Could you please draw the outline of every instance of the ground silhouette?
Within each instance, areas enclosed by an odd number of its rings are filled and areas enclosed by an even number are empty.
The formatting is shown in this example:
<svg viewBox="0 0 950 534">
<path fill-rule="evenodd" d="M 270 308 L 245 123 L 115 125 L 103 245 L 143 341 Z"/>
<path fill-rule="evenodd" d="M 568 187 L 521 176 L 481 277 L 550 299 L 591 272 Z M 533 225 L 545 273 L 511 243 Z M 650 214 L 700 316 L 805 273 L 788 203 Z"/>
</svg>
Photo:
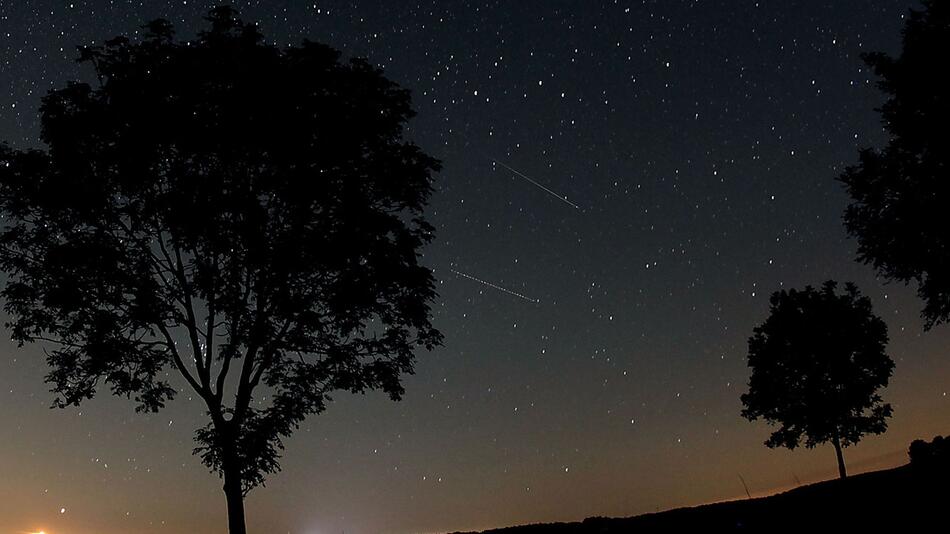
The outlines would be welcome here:
<svg viewBox="0 0 950 534">
<path fill-rule="evenodd" d="M 838 528 L 845 532 L 902 532 L 931 530 L 947 525 L 946 503 L 950 501 L 950 440 L 937 438 L 929 444 L 917 440 L 912 446 L 911 463 L 896 468 L 871 472 L 804 486 L 774 496 L 725 502 L 623 518 L 592 517 L 579 522 L 524 525 L 484 531 L 480 534 L 606 534 L 664 532 L 771 532 L 810 531 L 823 532 Z M 927 458 L 921 461 L 923 450 Z"/>
</svg>

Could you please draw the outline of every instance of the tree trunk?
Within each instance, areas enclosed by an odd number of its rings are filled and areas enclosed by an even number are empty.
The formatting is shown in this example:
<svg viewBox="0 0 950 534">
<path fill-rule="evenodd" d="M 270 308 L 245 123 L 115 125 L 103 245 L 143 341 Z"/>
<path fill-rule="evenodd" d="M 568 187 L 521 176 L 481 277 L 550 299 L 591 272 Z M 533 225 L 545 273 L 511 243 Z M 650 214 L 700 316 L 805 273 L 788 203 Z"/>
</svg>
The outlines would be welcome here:
<svg viewBox="0 0 950 534">
<path fill-rule="evenodd" d="M 229 468 L 225 468 L 224 477 L 224 491 L 227 502 L 228 516 L 229 534 L 246 534 L 244 507 L 242 486 L 240 473 L 240 469 Z"/>
<path fill-rule="evenodd" d="M 836 452 L 839 474 L 840 478 L 843 479 L 847 478 L 847 475 L 841 447 L 840 441 L 837 435 L 833 436 L 833 444 L 835 448 Z"/>
</svg>

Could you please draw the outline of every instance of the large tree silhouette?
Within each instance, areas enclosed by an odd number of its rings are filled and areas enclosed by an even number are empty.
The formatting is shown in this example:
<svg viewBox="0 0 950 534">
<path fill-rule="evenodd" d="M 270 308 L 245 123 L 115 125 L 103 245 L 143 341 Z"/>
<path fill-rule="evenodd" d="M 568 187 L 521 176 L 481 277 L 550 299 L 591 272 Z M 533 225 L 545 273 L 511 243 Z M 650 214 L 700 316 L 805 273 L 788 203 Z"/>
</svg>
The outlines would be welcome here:
<svg viewBox="0 0 950 534">
<path fill-rule="evenodd" d="M 400 375 L 412 372 L 415 348 L 433 349 L 442 339 L 430 323 L 430 302 L 435 295 L 432 273 L 419 263 L 421 247 L 432 239 L 432 228 L 422 217 L 438 162 L 402 138 L 404 123 L 413 115 L 408 94 L 363 60 L 341 61 L 338 51 L 313 42 L 282 49 L 265 43 L 255 26 L 241 21 L 233 10 L 217 7 L 207 17 L 210 27 L 191 43 L 174 42 L 172 25 L 162 19 L 149 23 L 140 41 L 120 37 L 81 50 L 80 60 L 95 67 L 96 84 L 74 83 L 46 95 L 42 107 L 42 136 L 48 151 L 0 149 L 0 212 L 3 216 L 0 267 L 10 275 L 2 292 L 13 338 L 19 343 L 46 342 L 50 382 L 57 406 L 77 405 L 103 387 L 134 400 L 139 411 L 158 411 L 182 386 L 192 388 L 206 405 L 209 423 L 196 431 L 197 455 L 224 480 L 231 534 L 245 533 L 243 497 L 277 469 L 282 442 L 307 415 L 323 411 L 332 391 L 382 390 L 396 400 L 403 392 Z M 175 368 L 182 379 L 165 380 L 167 368 Z"/>
<path fill-rule="evenodd" d="M 741 396 L 744 417 L 750 420 L 762 418 L 771 425 L 780 425 L 765 443 L 770 448 L 781 446 L 793 449 L 802 443 L 808 448 L 830 441 L 835 448 L 840 477 L 847 477 L 841 448 L 857 443 L 865 433 L 881 434 L 886 430 L 886 418 L 892 414 L 891 406 L 883 402 L 877 390 L 886 386 L 895 366 L 884 350 L 888 340 L 886 324 L 872 312 L 870 299 L 861 295 L 853 284 L 847 283 L 843 294 L 836 294 L 836 282 L 827 281 L 819 290 L 807 285 L 803 290 L 783 290 L 773 293 L 770 299 L 770 315 L 762 325 L 756 327 L 749 341 L 748 365 L 752 369 L 748 392 Z"/>
<path fill-rule="evenodd" d="M 950 137 L 946 131 L 950 122 L 950 72 L 946 59 L 946 50 L 950 49 L 950 3 L 923 0 L 924 11 L 911 11 L 903 31 L 903 50 L 899 57 L 893 58 L 881 53 L 866 54 L 863 59 L 881 79 L 878 86 L 889 98 L 879 110 L 890 138 L 886 147 L 880 150 L 868 148 L 861 151 L 859 163 L 847 169 L 839 178 L 845 185 L 853 201 L 844 214 L 847 231 L 858 240 L 858 260 L 873 266 L 882 277 L 906 283 L 917 282 L 919 295 L 925 304 L 922 314 L 927 329 L 950 318 L 950 226 L 946 210 L 950 200 Z"/>
</svg>

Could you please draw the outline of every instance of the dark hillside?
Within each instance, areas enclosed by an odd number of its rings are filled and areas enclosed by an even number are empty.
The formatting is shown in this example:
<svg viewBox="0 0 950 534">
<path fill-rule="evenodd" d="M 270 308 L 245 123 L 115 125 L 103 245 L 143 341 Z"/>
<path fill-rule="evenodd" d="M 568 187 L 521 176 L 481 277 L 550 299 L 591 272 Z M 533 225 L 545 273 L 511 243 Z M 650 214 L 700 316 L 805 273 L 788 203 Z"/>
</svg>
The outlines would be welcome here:
<svg viewBox="0 0 950 534">
<path fill-rule="evenodd" d="M 588 518 L 582 522 L 527 525 L 485 531 L 481 534 L 589 534 L 653 532 L 705 532 L 738 531 L 770 532 L 795 530 L 823 532 L 830 528 L 842 528 L 849 532 L 905 532 L 925 528 L 944 532 L 950 520 L 950 479 L 944 439 L 938 438 L 930 444 L 918 441 L 911 448 L 912 463 L 899 467 L 813 484 L 768 497 L 719 503 L 624 518 Z"/>
</svg>

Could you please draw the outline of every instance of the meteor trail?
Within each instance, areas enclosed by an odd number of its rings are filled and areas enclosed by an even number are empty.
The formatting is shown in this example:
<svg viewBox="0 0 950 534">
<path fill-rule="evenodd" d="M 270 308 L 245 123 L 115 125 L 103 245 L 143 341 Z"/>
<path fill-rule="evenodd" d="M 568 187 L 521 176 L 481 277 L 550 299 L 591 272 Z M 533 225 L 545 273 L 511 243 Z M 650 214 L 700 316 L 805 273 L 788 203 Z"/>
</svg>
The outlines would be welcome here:
<svg viewBox="0 0 950 534">
<path fill-rule="evenodd" d="M 579 206 L 569 200 L 565 197 L 560 195 L 548 188 L 532 179 L 521 172 L 494 158 L 489 157 L 490 160 L 499 165 L 505 168 L 511 172 L 551 195 L 576 209 L 581 210 Z"/>
<path fill-rule="evenodd" d="M 457 275 L 477 282 L 484 285 L 501 291 L 536 304 L 541 301 L 538 299 L 533 299 L 518 293 L 492 283 L 453 269 L 449 270 Z"/>
</svg>

